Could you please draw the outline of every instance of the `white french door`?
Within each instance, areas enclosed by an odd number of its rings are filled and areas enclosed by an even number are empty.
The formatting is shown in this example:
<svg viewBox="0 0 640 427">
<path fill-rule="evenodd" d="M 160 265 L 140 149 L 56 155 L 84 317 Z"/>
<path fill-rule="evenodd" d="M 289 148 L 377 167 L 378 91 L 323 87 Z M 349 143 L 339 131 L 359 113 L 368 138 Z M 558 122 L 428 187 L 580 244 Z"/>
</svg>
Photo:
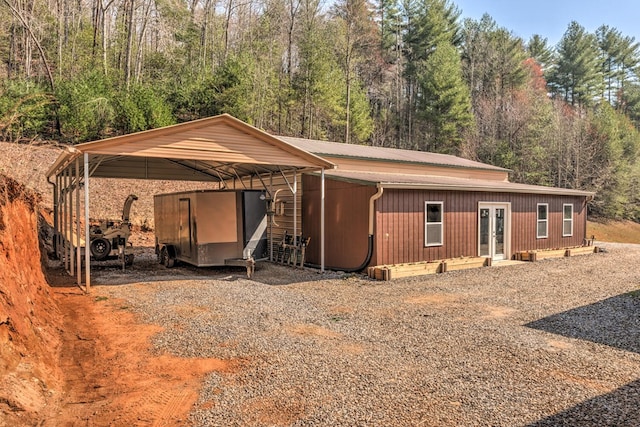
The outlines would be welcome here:
<svg viewBox="0 0 640 427">
<path fill-rule="evenodd" d="M 489 257 L 496 261 L 508 259 L 509 255 L 510 215 L 510 203 L 479 203 L 478 212 L 478 252 L 479 256 Z"/>
</svg>

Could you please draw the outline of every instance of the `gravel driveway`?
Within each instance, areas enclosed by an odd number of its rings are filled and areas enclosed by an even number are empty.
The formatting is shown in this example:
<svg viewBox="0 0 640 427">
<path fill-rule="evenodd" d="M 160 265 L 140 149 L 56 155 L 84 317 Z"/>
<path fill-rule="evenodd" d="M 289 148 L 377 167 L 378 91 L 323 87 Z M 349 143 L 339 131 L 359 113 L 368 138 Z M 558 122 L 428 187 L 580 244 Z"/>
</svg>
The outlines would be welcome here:
<svg viewBox="0 0 640 427">
<path fill-rule="evenodd" d="M 500 267 L 485 268 L 383 282 L 372 281 L 360 276 L 292 269 L 270 264 L 261 265 L 252 281 L 243 277 L 242 270 L 178 268 L 169 271 L 138 258 L 132 270 L 123 275 L 113 269 L 95 270 L 95 294 L 121 299 L 146 322 L 156 323 L 166 328 L 153 339 L 157 351 L 188 357 L 240 358 L 243 362 L 237 373 L 209 375 L 190 419 L 197 426 L 640 426 L 640 245 L 604 244 L 604 253 Z"/>
</svg>

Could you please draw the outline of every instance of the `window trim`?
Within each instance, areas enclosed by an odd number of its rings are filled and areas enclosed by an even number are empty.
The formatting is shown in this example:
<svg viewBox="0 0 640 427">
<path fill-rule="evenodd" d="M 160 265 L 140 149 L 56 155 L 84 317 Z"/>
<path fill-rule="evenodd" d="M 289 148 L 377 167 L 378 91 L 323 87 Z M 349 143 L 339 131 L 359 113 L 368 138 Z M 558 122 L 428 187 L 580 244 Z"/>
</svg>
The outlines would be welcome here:
<svg viewBox="0 0 640 427">
<path fill-rule="evenodd" d="M 545 239 L 549 237 L 549 203 L 538 203 L 536 209 L 536 235 L 537 239 Z M 540 206 L 545 206 L 546 210 L 546 219 L 540 219 Z M 542 221 L 545 225 L 545 232 L 543 236 L 539 232 L 539 226 Z"/>
<path fill-rule="evenodd" d="M 444 201 L 425 201 L 424 210 L 424 247 L 432 247 L 443 246 L 444 236 Z M 428 224 L 434 225 L 435 224 L 440 224 L 440 242 L 432 243 L 428 243 Z M 427 210 L 429 205 L 440 205 L 440 210 L 441 222 L 428 222 L 428 212 Z"/>
<path fill-rule="evenodd" d="M 573 227 L 574 219 L 573 221 L 574 211 L 574 207 L 573 203 L 565 203 L 564 205 L 563 203 L 562 214 L 562 236 L 565 237 L 572 237 L 573 235 Z M 571 210 L 571 217 L 567 219 L 566 217 L 565 219 L 565 208 L 570 206 Z M 571 226 L 570 229 L 570 233 L 568 234 L 565 233 L 565 222 L 569 221 L 567 222 L 569 222 Z"/>
</svg>

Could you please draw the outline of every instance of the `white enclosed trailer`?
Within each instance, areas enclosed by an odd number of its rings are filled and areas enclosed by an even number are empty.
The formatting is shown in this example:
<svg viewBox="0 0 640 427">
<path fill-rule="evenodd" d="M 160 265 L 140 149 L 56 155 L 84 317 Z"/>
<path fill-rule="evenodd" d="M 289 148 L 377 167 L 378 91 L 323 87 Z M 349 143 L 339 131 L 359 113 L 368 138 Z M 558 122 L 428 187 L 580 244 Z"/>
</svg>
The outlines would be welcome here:
<svg viewBox="0 0 640 427">
<path fill-rule="evenodd" d="M 250 190 L 235 191 L 215 190 L 201 190 L 158 195 L 154 196 L 154 211 L 156 242 L 156 253 L 161 263 L 171 268 L 177 260 L 196 266 L 218 266 L 231 265 L 246 266 L 248 274 L 252 273 L 255 260 L 267 259 L 267 205 L 264 191 Z"/>
</svg>

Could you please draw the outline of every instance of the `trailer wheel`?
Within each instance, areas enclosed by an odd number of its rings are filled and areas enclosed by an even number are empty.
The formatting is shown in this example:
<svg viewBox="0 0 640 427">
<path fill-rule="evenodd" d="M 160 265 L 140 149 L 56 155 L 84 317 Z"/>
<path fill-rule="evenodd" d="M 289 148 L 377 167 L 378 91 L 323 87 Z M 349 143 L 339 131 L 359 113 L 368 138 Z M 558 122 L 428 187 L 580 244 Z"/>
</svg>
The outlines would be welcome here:
<svg viewBox="0 0 640 427">
<path fill-rule="evenodd" d="M 107 258 L 111 251 L 111 243 L 107 239 L 103 238 L 96 238 L 91 241 L 90 245 L 90 249 L 91 253 L 94 257 L 94 259 L 99 261 Z"/>
<path fill-rule="evenodd" d="M 161 249 L 160 258 L 161 258 L 161 262 L 166 268 L 170 268 L 174 267 L 175 263 L 175 256 L 174 258 L 168 249 L 166 245 Z"/>
<path fill-rule="evenodd" d="M 128 254 L 126 255 L 125 256 L 125 262 L 126 266 L 132 266 L 134 262 L 134 254 Z"/>
</svg>

